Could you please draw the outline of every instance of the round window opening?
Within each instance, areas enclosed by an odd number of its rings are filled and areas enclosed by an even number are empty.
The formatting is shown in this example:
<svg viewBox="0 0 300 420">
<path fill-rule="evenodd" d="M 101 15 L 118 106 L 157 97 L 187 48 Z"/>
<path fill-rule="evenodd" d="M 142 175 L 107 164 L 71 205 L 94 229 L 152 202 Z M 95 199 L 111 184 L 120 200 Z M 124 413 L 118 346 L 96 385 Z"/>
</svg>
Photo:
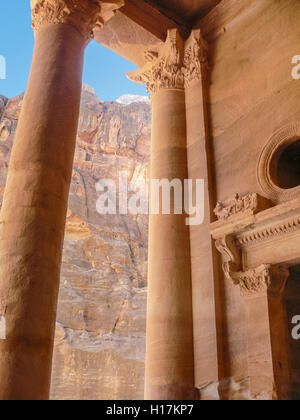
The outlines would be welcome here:
<svg viewBox="0 0 300 420">
<path fill-rule="evenodd" d="M 286 190 L 296 188 L 294 187 L 300 186 L 300 137 L 287 145 L 286 144 L 282 147 L 276 152 L 271 160 L 270 171 L 271 179 L 278 187 Z"/>
</svg>

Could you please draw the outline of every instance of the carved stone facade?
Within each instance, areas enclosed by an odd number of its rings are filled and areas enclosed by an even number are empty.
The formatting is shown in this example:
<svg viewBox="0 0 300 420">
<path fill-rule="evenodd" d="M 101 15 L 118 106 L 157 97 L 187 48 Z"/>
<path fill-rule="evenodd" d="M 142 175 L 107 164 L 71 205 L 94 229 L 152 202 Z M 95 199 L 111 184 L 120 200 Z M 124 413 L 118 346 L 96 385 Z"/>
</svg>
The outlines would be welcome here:
<svg viewBox="0 0 300 420">
<path fill-rule="evenodd" d="M 263 210 L 268 205 L 268 201 L 261 198 L 255 193 L 242 197 L 237 193 L 235 198 L 222 203 L 218 203 L 215 213 L 219 220 L 211 225 L 216 247 L 222 257 L 222 266 L 225 277 L 241 287 L 242 294 L 246 295 L 269 291 L 282 290 L 277 281 L 277 286 L 271 278 L 278 278 L 278 268 L 274 271 L 273 267 L 280 265 L 281 272 L 288 271 L 282 263 L 290 258 L 290 252 L 287 245 L 292 235 L 298 239 L 300 231 L 300 204 L 299 199 L 289 203 Z M 264 255 L 264 248 L 272 246 L 272 252 Z M 252 266 L 256 263 L 256 268 L 248 267 L 250 261 Z M 277 240 L 283 245 L 278 247 Z M 272 255 L 271 259 L 268 255 Z"/>
<path fill-rule="evenodd" d="M 178 29 L 172 29 L 168 31 L 168 35 L 165 43 L 155 49 L 150 49 L 146 50 L 144 55 L 146 62 L 145 66 L 137 70 L 127 74 L 129 79 L 137 83 L 146 84 L 148 92 L 153 95 L 162 89 L 177 89 L 182 90 L 196 81 L 201 80 L 203 72 L 207 69 L 207 46 L 201 35 L 201 30 L 193 30 L 189 38 L 185 43 L 180 35 Z"/>
<path fill-rule="evenodd" d="M 87 40 L 93 38 L 93 32 L 95 28 L 103 26 L 103 24 L 113 16 L 115 11 L 124 5 L 124 0 L 101 0 L 100 2 L 95 0 L 31 0 L 32 10 L 32 26 L 35 31 L 37 31 L 43 26 L 47 24 L 61 24 L 63 23 L 71 25 L 78 29 Z"/>
<path fill-rule="evenodd" d="M 217 213 L 220 217 L 219 221 L 211 224 L 212 232 L 216 247 L 221 255 L 222 266 L 226 284 L 229 279 L 235 286 L 239 286 L 246 324 L 245 333 L 247 341 L 246 352 L 250 399 L 288 399 L 290 384 L 289 352 L 287 342 L 287 327 L 286 310 L 284 304 L 284 294 L 290 274 L 290 268 L 292 264 L 287 261 L 292 258 L 289 246 L 300 235 L 295 231 L 294 219 L 298 220 L 300 211 L 299 201 L 278 207 L 268 209 L 255 214 L 257 210 L 257 194 L 250 194 L 245 201 L 238 194 L 235 200 L 229 200 L 226 207 L 220 205 Z M 290 229 L 283 229 L 282 226 L 289 226 Z M 290 234 L 296 235 L 292 240 Z M 279 231 L 281 236 L 276 236 Z"/>
</svg>

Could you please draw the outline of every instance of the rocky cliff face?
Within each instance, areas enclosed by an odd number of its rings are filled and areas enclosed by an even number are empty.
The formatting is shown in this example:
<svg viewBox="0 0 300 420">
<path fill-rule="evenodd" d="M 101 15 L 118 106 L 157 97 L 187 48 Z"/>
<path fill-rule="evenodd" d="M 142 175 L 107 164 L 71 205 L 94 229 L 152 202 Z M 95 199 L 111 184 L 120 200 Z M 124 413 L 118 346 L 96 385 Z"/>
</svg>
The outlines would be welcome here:
<svg viewBox="0 0 300 420">
<path fill-rule="evenodd" d="M 96 191 L 96 183 L 106 178 L 114 180 L 118 188 L 119 172 L 125 173 L 132 190 L 138 189 L 147 179 L 150 150 L 150 105 L 146 102 L 124 104 L 115 102 L 107 103 L 100 102 L 92 89 L 84 85 L 71 189 L 70 193 L 60 290 L 51 395 L 53 399 L 141 399 L 143 395 L 145 343 L 147 244 L 148 218 L 144 215 L 100 215 L 95 208 L 100 193 Z M 0 191 L 2 196 L 4 189 L 10 152 L 22 103 L 22 95 L 7 102 L 5 98 L 0 97 L 0 174 Z"/>
<path fill-rule="evenodd" d="M 7 104 L 7 98 L 1 95 L 0 96 L 0 120 L 4 112 L 6 104 Z"/>
</svg>

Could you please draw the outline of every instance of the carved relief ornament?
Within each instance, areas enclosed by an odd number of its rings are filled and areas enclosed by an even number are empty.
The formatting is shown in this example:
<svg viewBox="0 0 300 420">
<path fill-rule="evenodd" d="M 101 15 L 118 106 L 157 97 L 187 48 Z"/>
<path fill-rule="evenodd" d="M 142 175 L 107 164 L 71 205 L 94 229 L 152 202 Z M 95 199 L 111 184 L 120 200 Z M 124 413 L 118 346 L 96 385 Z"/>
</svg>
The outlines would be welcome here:
<svg viewBox="0 0 300 420">
<path fill-rule="evenodd" d="M 147 91 L 153 95 L 162 89 L 177 89 L 181 90 L 195 81 L 201 80 L 201 66 L 206 62 L 206 52 L 207 48 L 205 43 L 201 36 L 200 30 L 193 31 L 190 37 L 185 44 L 179 33 L 178 29 L 170 29 L 168 33 L 166 41 L 161 46 L 151 49 L 147 49 L 144 54 L 146 64 L 141 68 L 135 71 L 129 72 L 127 75 L 130 80 L 140 84 L 146 84 Z"/>
<path fill-rule="evenodd" d="M 270 202 L 262 197 L 255 193 L 249 194 L 244 196 L 240 196 L 237 192 L 234 197 L 224 202 L 218 202 L 216 207 L 214 210 L 215 215 L 217 216 L 218 220 L 225 220 L 237 214 L 245 213 L 248 209 L 254 214 L 269 207 L 270 206 Z"/>
<path fill-rule="evenodd" d="M 281 296 L 290 273 L 289 268 L 291 264 L 287 262 L 295 260 L 298 256 L 296 251 L 300 242 L 300 199 L 295 200 L 275 206 L 268 200 L 255 193 L 244 196 L 237 195 L 223 203 L 218 203 L 215 213 L 219 220 L 211 224 L 211 233 L 216 246 L 222 257 L 222 266 L 225 277 L 240 287 L 242 295 L 246 297 L 254 297 L 260 294 L 268 294 L 277 298 Z M 256 268 L 246 269 L 249 262 L 253 265 L 257 264 Z"/>
<path fill-rule="evenodd" d="M 194 82 L 198 82 L 202 77 L 206 78 L 209 70 L 207 55 L 208 51 L 208 46 L 202 37 L 200 29 L 196 30 L 193 30 L 190 36 L 185 45 L 184 60 L 185 88 L 191 86 Z"/>
<path fill-rule="evenodd" d="M 288 278 L 290 274 L 288 269 L 288 265 L 284 264 L 278 265 L 263 264 L 256 268 L 245 271 L 240 270 L 239 267 L 241 266 L 240 261 L 239 252 L 234 243 L 234 238 L 225 236 L 216 240 L 215 243 L 216 247 L 221 254 L 223 262 L 222 265 L 224 274 L 227 279 L 232 281 L 236 285 L 240 286 L 241 295 L 248 299 L 262 294 L 270 293 L 277 297 L 281 296 Z"/>
<path fill-rule="evenodd" d="M 93 37 L 93 32 L 96 27 L 102 27 L 106 21 L 110 19 L 114 14 L 116 10 L 124 5 L 124 0 L 31 0 L 32 16 L 32 26 L 35 31 L 37 31 L 46 24 L 57 24 L 64 23 L 69 24 L 77 28 L 88 41 Z"/>
</svg>

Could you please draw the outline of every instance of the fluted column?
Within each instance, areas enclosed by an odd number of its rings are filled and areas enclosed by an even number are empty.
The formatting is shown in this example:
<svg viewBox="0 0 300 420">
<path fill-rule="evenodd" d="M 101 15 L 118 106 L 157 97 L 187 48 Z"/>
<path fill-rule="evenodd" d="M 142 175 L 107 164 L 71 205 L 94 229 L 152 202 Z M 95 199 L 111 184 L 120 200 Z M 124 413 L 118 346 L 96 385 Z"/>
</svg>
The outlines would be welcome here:
<svg viewBox="0 0 300 420">
<path fill-rule="evenodd" d="M 84 51 L 96 25 L 101 25 L 123 1 L 61 0 L 32 0 L 33 27 L 35 31 L 35 47 L 30 75 L 12 151 L 0 219 L 0 314 L 3 333 L 0 340 L 0 399 L 48 399 L 49 395 L 53 345 L 62 251 L 68 195 L 71 177 L 80 103 Z"/>
<path fill-rule="evenodd" d="M 149 239 L 148 294 L 146 365 L 145 399 L 168 400 L 195 399 L 194 380 L 193 327 L 189 228 L 186 224 L 186 214 L 174 214 L 174 199 L 170 214 L 163 214 L 161 207 L 158 214 L 150 214 Z M 181 180 L 183 185 L 184 179 L 188 179 L 184 79 L 184 65 L 183 61 L 184 43 L 176 30 L 170 30 L 165 44 L 157 50 L 146 52 L 147 63 L 144 68 L 129 74 L 130 79 L 140 83 L 145 83 L 152 94 L 152 105 L 153 115 L 151 149 L 151 179 Z M 155 198 L 151 196 L 151 208 Z"/>
</svg>

